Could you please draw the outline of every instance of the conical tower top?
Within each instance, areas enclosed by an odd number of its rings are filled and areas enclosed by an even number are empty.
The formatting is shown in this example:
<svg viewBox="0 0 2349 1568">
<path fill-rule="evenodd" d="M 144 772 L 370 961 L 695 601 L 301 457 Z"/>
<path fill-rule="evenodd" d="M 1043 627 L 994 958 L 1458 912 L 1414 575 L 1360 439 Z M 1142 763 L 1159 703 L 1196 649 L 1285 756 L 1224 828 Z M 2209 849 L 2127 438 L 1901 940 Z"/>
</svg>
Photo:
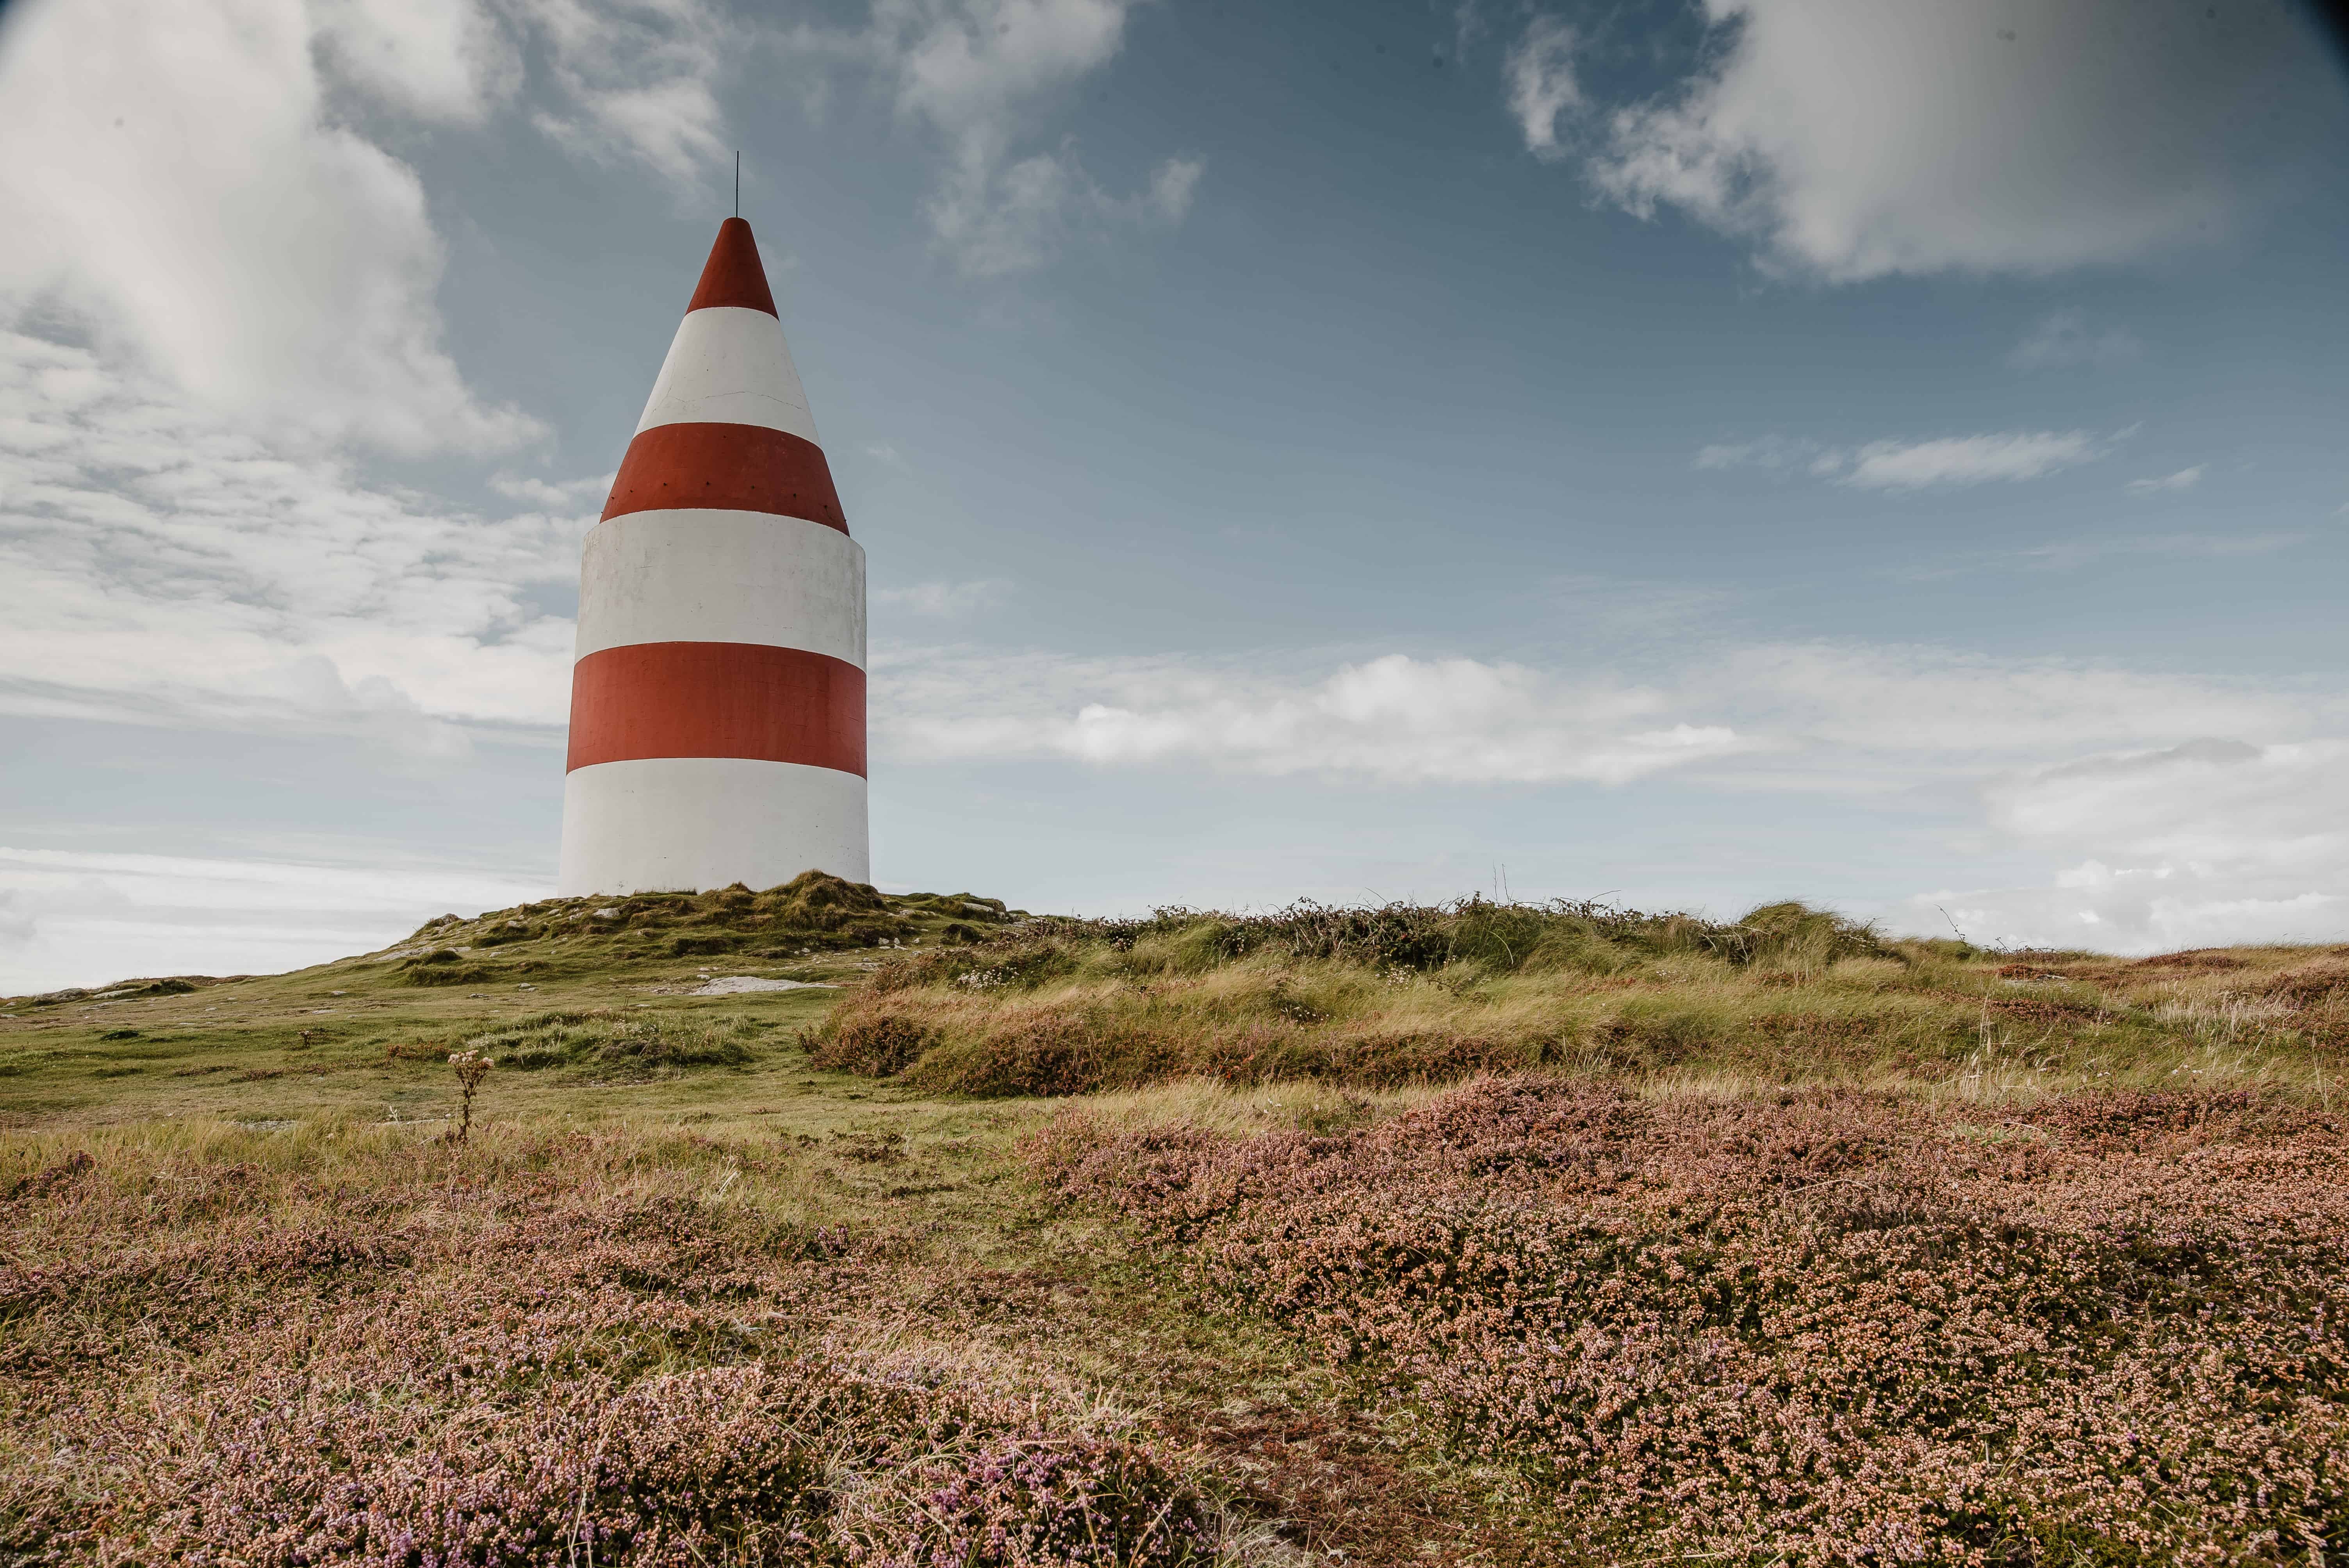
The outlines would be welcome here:
<svg viewBox="0 0 2349 1568">
<path fill-rule="evenodd" d="M 802 518 L 845 531 L 846 525 L 802 384 L 791 358 L 750 225 L 737 217 L 724 221 L 620 469 L 604 514 L 606 519 L 635 511 L 688 508 L 740 510 Z"/>
<path fill-rule="evenodd" d="M 738 216 L 723 221 L 688 308 L 688 312 L 714 306 L 736 306 L 759 310 L 771 316 L 778 315 L 750 225 Z"/>
</svg>

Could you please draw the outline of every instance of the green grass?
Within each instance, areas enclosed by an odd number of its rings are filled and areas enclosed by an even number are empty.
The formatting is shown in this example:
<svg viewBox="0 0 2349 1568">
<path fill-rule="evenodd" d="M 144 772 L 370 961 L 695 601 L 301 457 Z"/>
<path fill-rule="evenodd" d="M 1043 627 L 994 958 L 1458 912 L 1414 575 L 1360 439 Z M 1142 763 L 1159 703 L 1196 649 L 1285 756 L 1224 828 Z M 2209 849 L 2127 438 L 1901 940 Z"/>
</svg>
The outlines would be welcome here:
<svg viewBox="0 0 2349 1568">
<path fill-rule="evenodd" d="M 884 896 L 812 873 L 775 891 L 541 902 L 462 920 L 444 916 L 388 949 L 276 976 L 144 980 L 0 1002 L 0 1127 L 151 1119 L 429 1123 L 449 1116 L 456 1096 L 445 1056 L 479 1040 L 494 1055 L 515 1030 L 514 1059 L 490 1093 L 511 1115 L 588 1119 L 676 1116 L 742 1118 L 801 1099 L 825 1080 L 788 1041 L 825 1015 L 838 990 L 807 989 L 705 997 L 691 994 L 714 977 L 748 976 L 838 986 L 861 983 L 883 951 L 917 950 L 976 934 L 1009 917 L 1000 904 L 967 895 Z M 711 1065 L 730 1069 L 720 1078 L 684 1070 Z M 532 1025 L 557 1013 L 570 1022 Z"/>
</svg>

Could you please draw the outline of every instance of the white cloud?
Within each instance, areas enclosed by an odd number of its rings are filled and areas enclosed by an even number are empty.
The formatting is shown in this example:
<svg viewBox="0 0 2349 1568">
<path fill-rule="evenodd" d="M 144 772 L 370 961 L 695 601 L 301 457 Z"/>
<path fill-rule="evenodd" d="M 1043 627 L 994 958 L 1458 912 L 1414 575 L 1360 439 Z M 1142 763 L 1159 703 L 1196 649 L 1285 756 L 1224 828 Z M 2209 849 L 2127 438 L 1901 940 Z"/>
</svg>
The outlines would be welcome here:
<svg viewBox="0 0 2349 1568">
<path fill-rule="evenodd" d="M 1157 221 L 1170 227 L 1180 223 L 1189 211 L 1205 168 L 1203 160 L 1176 158 L 1164 160 L 1154 170 L 1145 201 L 1146 209 Z"/>
<path fill-rule="evenodd" d="M 1579 38 L 1575 29 L 1550 15 L 1537 14 L 1529 20 L 1523 35 L 1505 57 L 1503 70 L 1508 108 L 1517 121 L 1527 150 L 1546 160 L 1564 155 L 1557 133 L 1559 118 L 1581 107 L 1582 96 L 1574 70 L 1574 55 Z"/>
<path fill-rule="evenodd" d="M 542 107 L 533 117 L 540 129 L 568 148 L 596 157 L 632 160 L 675 181 L 691 182 L 731 161 L 717 91 L 739 49 L 732 28 L 703 0 L 502 0 L 511 14 L 545 44 L 547 70 L 564 107 Z"/>
<path fill-rule="evenodd" d="M 1927 647 L 1764 645 L 1712 649 L 1643 683 L 1599 670 L 1572 674 L 1513 663 L 1391 654 L 1330 665 L 1304 654 L 1260 654 L 1225 661 L 996 656 L 968 649 L 884 649 L 874 656 L 875 732 L 895 753 L 916 758 L 1062 757 L 1104 765 L 1200 765 L 1278 775 L 1320 772 L 1398 783 L 1616 782 L 1704 763 L 1704 776 L 1740 786 L 1862 791 L 1909 787 L 1922 770 L 1969 779 L 1989 768 L 2221 729 L 2264 738 L 2287 737 L 2311 721 L 2308 705 L 2253 688 L 2060 661 L 1992 660 Z"/>
<path fill-rule="evenodd" d="M 2085 431 L 2063 432 L 2014 432 L 1936 438 L 1908 442 L 1877 441 L 1859 448 L 1834 468 L 1842 483 L 1860 488 L 1899 490 L 2036 479 L 2104 456 L 2102 444 Z"/>
<path fill-rule="evenodd" d="M 1113 225 L 1174 226 L 1186 213 L 1204 164 L 1196 160 L 1168 159 L 1156 169 L 1146 190 L 1130 198 L 1113 198 L 1092 179 L 1078 159 L 1072 143 L 1051 152 L 1036 154 L 1004 166 L 962 158 L 926 209 L 937 239 L 962 272 L 980 278 L 1032 271 L 1054 260 L 1072 237 L 1096 228 Z"/>
<path fill-rule="evenodd" d="M 490 489 L 507 498 L 561 513 L 596 511 L 616 479 L 616 471 L 568 480 L 551 481 L 531 476 L 500 473 L 487 480 Z"/>
<path fill-rule="evenodd" d="M 594 515 L 570 510 L 485 519 L 362 481 L 346 461 L 316 455 L 288 457 L 159 384 L 108 366 L 94 352 L 0 332 L 0 569 L 12 585 L 12 613 L 0 622 L 0 707 L 19 711 L 231 728 L 330 729 L 375 737 L 401 757 L 450 756 L 466 744 L 452 724 L 546 726 L 563 721 L 572 624 L 533 608 L 523 595 L 532 585 L 575 581 L 578 545 Z"/>
<path fill-rule="evenodd" d="M 1217 661 L 991 655 L 970 649 L 882 649 L 874 662 L 875 740 L 892 765 L 986 759 L 1064 760 L 1108 769 L 1210 769 L 1268 776 L 1315 775 L 1368 787 L 1623 786 L 1667 778 L 1733 797 L 1791 791 L 1872 799 L 1872 810 L 1940 812 L 1951 799 L 1979 801 L 1963 853 L 2016 850 L 2061 868 L 2041 887 L 1927 892 L 1894 910 L 1896 923 L 1924 933 L 1946 931 L 1937 906 L 1947 907 L 1976 940 L 2080 944 L 2126 951 L 2272 936 L 2349 936 L 2349 833 L 2338 818 L 2349 762 L 2349 703 L 2323 695 L 2070 661 L 1997 659 L 1919 645 L 1761 645 L 1705 648 L 1646 683 L 1491 661 L 1386 655 L 1336 664 L 1292 652 Z"/>
<path fill-rule="evenodd" d="M 1169 158 L 1158 163 L 1143 190 L 1125 199 L 1109 195 L 1084 169 L 1072 141 L 1019 157 L 1014 149 L 1045 106 L 1119 53 L 1133 0 L 874 0 L 871 29 L 855 46 L 890 75 L 899 112 L 924 124 L 947 145 L 948 166 L 926 211 L 940 246 L 971 276 L 996 276 L 1045 265 L 1076 234 L 1102 227 L 1175 224 L 1186 214 L 1205 165 L 1196 158 Z M 839 52 L 838 41 L 809 38 L 805 47 Z"/>
<path fill-rule="evenodd" d="M 874 604 L 903 609 L 916 615 L 938 618 L 952 618 L 996 607 L 1006 600 L 1011 585 L 999 578 L 961 582 L 930 582 L 902 587 L 879 589 L 871 593 Z"/>
<path fill-rule="evenodd" d="M 440 913 L 500 907 L 550 895 L 551 886 L 529 876 L 471 868 L 382 863 L 308 864 L 0 847 L 0 995 L 159 975 L 276 972 L 379 948 Z"/>
<path fill-rule="evenodd" d="M 1780 470 L 1802 466 L 1812 475 L 1854 488 L 1899 490 L 2036 479 L 2106 456 L 2112 442 L 2087 432 L 2002 432 L 1905 440 L 1882 439 L 1854 448 L 1829 447 L 1815 441 L 1771 436 L 1744 442 L 1710 444 L 1701 448 L 1693 462 L 1702 470 L 1750 466 Z"/>
<path fill-rule="evenodd" d="M 2043 318 L 2006 356 L 2009 366 L 2028 371 L 2069 368 L 2086 366 L 2106 366 L 2133 364 L 2143 358 L 2144 346 L 2135 335 L 2121 328 L 2108 328 L 2100 333 L 2092 331 L 2081 312 L 2066 310 L 2055 312 Z"/>
<path fill-rule="evenodd" d="M 2204 472 L 2204 465 L 2197 465 L 2158 478 L 2145 478 L 2128 481 L 2124 488 L 2130 494 L 2142 496 L 2185 490 L 2198 484 Z"/>
<path fill-rule="evenodd" d="M 435 299 L 445 260 L 416 170 L 354 127 L 352 94 L 413 123 L 475 129 L 524 89 L 525 42 L 543 80 L 533 117 L 547 132 L 584 153 L 636 160 L 675 181 L 713 167 L 725 152 L 714 88 L 731 56 L 704 0 L 128 0 L 98 5 L 37 0 L 9 11 L 0 65 L 0 326 L 61 314 L 119 356 L 131 357 L 278 444 L 357 440 L 405 454 L 503 450 L 543 434 L 541 424 L 515 407 L 483 406 L 447 351 Z"/>
<path fill-rule="evenodd" d="M 337 78 L 394 109 L 421 120 L 471 125 L 485 119 L 495 99 L 514 89 L 522 67 L 512 38 L 475 0 L 311 0 L 309 13 L 322 54 Z"/>
<path fill-rule="evenodd" d="M 1237 665 L 1176 660 L 1064 660 L 1043 655 L 994 657 L 964 651 L 905 650 L 875 658 L 876 732 L 890 748 L 908 758 L 1059 757 L 1102 766 L 1201 765 L 1273 776 L 1326 771 L 1393 783 L 1621 781 L 1737 749 L 1744 742 L 1730 729 L 1671 710 L 1660 694 L 1603 681 L 1582 682 L 1516 665 L 1390 655 L 1344 665 L 1324 676 L 1249 674 Z"/>
<path fill-rule="evenodd" d="M 2258 744 L 2226 737 L 2208 737 L 2157 749 L 2114 752 L 1996 779 L 1984 791 L 1992 825 L 2072 861 L 2044 887 L 1936 892 L 1916 902 L 1944 903 L 1975 940 L 2141 953 L 2228 942 L 2337 940 L 2349 933 L 2349 836 L 2337 805 L 2349 787 L 2349 738 L 2309 739 Z"/>
<path fill-rule="evenodd" d="M 36 302 L 65 309 L 199 397 L 288 437 L 357 438 L 403 451 L 499 449 L 536 435 L 540 427 L 517 410 L 481 406 L 441 346 L 433 298 L 443 260 L 415 171 L 330 116 L 302 8 L 264 0 L 186 5 L 144 0 L 91 6 L 54 1 L 12 15 L 0 67 L 0 323 Z"/>
<path fill-rule="evenodd" d="M 1692 691 L 1714 693 L 1726 717 L 1785 758 L 1779 772 L 1819 788 L 1875 788 L 1928 769 L 1948 779 L 1979 778 L 1986 769 L 2074 757 L 2087 748 L 2153 744 L 2223 731 L 2262 739 L 2285 738 L 2344 714 L 2300 697 L 2239 683 L 2137 672 L 2111 665 L 2064 660 L 1994 658 L 1929 645 L 1765 645 L 1724 652 L 1688 679 Z"/>
<path fill-rule="evenodd" d="M 2322 48 L 2285 5 L 2210 6 L 2190 0 L 1702 0 L 1713 35 L 1701 70 L 1673 96 L 1617 110 L 1589 133 L 1588 173 L 1601 191 L 1644 217 L 1668 204 L 1722 232 L 1750 240 L 1765 267 L 1837 281 L 1949 271 L 2038 273 L 2091 263 L 2126 263 L 2230 232 L 2282 160 L 2324 140 L 2308 134 L 2302 114 L 2334 115 Z M 1526 125 L 1527 146 L 1539 153 L 1553 142 L 1549 126 Z M 2271 112 L 2243 115 L 2248 101 Z"/>
<path fill-rule="evenodd" d="M 0 954 L 28 945 L 38 933 L 35 916 L 23 906 L 19 893 L 14 890 L 0 890 Z"/>
</svg>

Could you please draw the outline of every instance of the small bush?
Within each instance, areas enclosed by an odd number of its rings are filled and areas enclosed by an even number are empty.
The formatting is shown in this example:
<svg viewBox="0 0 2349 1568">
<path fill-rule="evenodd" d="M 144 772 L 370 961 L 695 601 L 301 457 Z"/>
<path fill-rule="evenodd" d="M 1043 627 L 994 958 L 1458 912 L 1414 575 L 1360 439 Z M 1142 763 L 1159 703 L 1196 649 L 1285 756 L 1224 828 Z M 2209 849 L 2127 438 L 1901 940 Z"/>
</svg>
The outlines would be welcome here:
<svg viewBox="0 0 2349 1568">
<path fill-rule="evenodd" d="M 1054 1097 L 1129 1086 L 1167 1074 L 1180 1059 L 1179 1054 L 1152 1037 L 1126 1033 L 1098 1016 L 1040 1011 L 1007 1016 L 976 1038 L 943 1042 L 924 1053 L 906 1073 L 909 1081 L 929 1091 L 984 1097 Z"/>
<path fill-rule="evenodd" d="M 450 986 L 480 984 L 496 978 L 501 972 L 495 967 L 470 961 L 465 954 L 455 949 L 443 947 L 407 958 L 398 965 L 398 975 L 402 984 L 418 986 Z"/>
<path fill-rule="evenodd" d="M 501 977 L 502 971 L 491 965 L 470 964 L 457 965 L 409 970 L 401 975 L 402 982 L 409 985 L 433 987 L 475 985 L 492 982 Z"/>
<path fill-rule="evenodd" d="M 853 1002 L 843 1004 L 810 1041 L 810 1057 L 815 1066 L 831 1070 L 844 1070 L 870 1077 L 890 1077 L 907 1068 L 932 1043 L 929 1033 L 909 1018 L 858 1009 Z"/>
<path fill-rule="evenodd" d="M 2296 1006 L 2310 1006 L 2349 998 L 2349 965 L 2333 965 L 2292 970 L 2275 977 L 2265 985 L 2266 995 Z"/>
</svg>

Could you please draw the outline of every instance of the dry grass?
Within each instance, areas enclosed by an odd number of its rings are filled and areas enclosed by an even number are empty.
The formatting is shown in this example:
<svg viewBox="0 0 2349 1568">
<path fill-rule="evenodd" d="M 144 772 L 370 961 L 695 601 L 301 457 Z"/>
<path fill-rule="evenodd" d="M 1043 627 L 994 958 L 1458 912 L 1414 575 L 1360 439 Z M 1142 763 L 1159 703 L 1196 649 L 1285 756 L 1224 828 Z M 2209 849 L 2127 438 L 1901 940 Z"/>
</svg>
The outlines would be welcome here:
<svg viewBox="0 0 2349 1568">
<path fill-rule="evenodd" d="M 1174 911 L 1151 923 L 1036 923 L 974 947 L 893 960 L 828 1020 L 812 1043 L 817 1062 L 942 1093 L 1051 1095 L 1092 1092 L 1192 1075 L 1240 1083 L 1309 1078 L 1373 1088 L 1537 1068 L 1733 1094 L 1813 1082 L 1946 1094 L 2224 1085 L 2328 1094 L 2349 1032 L 2349 965 L 2329 952 L 2280 948 L 2124 965 L 2080 954 L 2019 960 L 1945 943 L 1890 943 L 1801 906 L 1771 905 L 1734 926 L 1568 908 L 1546 912 L 1472 903 L 1445 911 L 1327 912 L 1257 922 Z M 1334 916 L 1389 916 L 1352 939 Z"/>
</svg>

